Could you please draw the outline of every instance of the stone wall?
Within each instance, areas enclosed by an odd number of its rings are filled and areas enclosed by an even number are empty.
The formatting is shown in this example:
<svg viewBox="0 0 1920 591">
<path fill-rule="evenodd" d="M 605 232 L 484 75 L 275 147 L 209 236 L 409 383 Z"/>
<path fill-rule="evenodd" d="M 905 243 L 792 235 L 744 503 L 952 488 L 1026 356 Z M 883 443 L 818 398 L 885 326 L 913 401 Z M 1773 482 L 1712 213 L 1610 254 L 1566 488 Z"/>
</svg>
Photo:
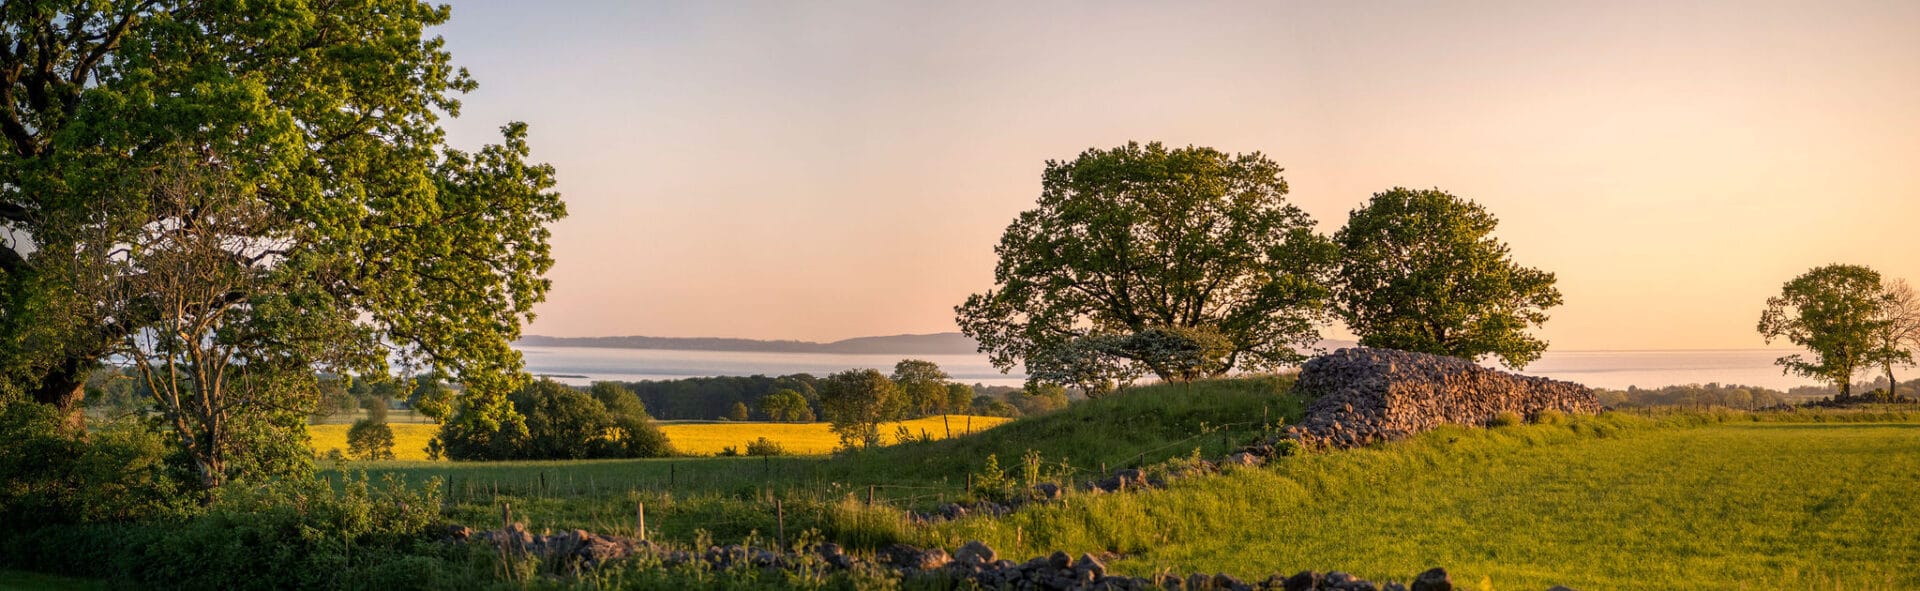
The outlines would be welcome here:
<svg viewBox="0 0 1920 591">
<path fill-rule="evenodd" d="M 1530 419 L 1545 409 L 1572 414 L 1597 414 L 1601 409 L 1592 390 L 1579 384 L 1502 372 L 1458 358 L 1378 348 L 1345 348 L 1308 361 L 1303 367 L 1294 391 L 1312 399 L 1303 422 L 1288 428 L 1287 437 L 1315 447 L 1350 447 L 1403 438 L 1445 423 L 1484 427 L 1505 411 Z"/>
</svg>

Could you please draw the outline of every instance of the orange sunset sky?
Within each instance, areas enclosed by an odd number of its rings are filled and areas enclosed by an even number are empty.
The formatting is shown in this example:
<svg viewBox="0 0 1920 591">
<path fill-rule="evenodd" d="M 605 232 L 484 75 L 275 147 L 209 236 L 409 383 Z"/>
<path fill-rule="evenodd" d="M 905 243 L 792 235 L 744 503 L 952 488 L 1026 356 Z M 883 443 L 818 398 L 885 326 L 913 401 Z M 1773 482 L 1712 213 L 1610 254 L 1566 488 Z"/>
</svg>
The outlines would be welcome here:
<svg viewBox="0 0 1920 591">
<path fill-rule="evenodd" d="M 953 331 L 952 305 L 990 286 L 996 240 L 1016 214 L 1034 204 L 1044 161 L 1135 140 L 1263 153 L 1286 167 L 1294 201 L 1331 233 L 1370 193 L 1394 186 L 1436 187 L 1476 200 L 1495 213 L 1518 262 L 1556 272 L 1566 300 L 1542 332 L 1559 349 L 1747 348 L 1764 346 L 1753 328 L 1764 302 L 1786 280 L 1816 265 L 1847 261 L 1920 282 L 1920 2 L 1167 2 L 966 2 L 455 2 L 452 22 L 437 31 L 481 85 L 449 127 L 454 144 L 472 148 L 510 119 L 529 122 L 535 158 L 555 164 L 571 216 L 554 227 L 554 287 L 526 333 L 560 336 L 637 335 L 829 340 L 858 336 Z"/>
</svg>

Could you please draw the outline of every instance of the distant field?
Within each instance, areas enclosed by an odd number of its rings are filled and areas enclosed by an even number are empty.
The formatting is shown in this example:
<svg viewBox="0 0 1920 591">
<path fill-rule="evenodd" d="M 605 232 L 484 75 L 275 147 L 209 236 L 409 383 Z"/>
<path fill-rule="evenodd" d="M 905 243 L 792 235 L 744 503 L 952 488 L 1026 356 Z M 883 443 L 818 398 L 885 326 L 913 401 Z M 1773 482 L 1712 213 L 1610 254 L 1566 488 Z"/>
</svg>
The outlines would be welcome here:
<svg viewBox="0 0 1920 591">
<path fill-rule="evenodd" d="M 715 455 L 728 446 L 743 451 L 747 442 L 763 437 L 781 443 L 789 454 L 825 454 L 839 446 L 839 439 L 825 423 L 718 422 L 668 422 L 661 425 L 662 430 L 680 452 L 696 455 Z M 896 443 L 897 430 L 904 425 L 914 438 L 926 435 L 938 440 L 967 434 L 969 429 L 978 432 L 1006 423 L 1011 419 L 997 417 L 951 415 L 943 417 L 937 416 L 883 424 L 879 428 L 884 443 Z"/>
<path fill-rule="evenodd" d="M 823 454 L 831 452 L 840 442 L 825 423 L 711 422 L 662 422 L 661 428 L 680 452 L 695 455 L 715 455 L 730 446 L 743 451 L 746 443 L 760 437 L 766 437 L 780 443 L 789 454 Z M 880 429 L 884 443 L 895 443 L 897 430 L 904 425 L 915 438 L 924 434 L 935 439 L 964 435 L 968 429 L 978 432 L 1006 423 L 1011 419 L 996 417 L 951 415 L 944 417 L 930 417 L 883 424 Z M 389 423 L 395 435 L 394 452 L 397 460 L 426 460 L 426 445 L 439 427 L 429 423 L 397 423 Z M 335 448 L 346 454 L 348 424 L 310 425 L 313 449 L 323 455 Z"/>
</svg>

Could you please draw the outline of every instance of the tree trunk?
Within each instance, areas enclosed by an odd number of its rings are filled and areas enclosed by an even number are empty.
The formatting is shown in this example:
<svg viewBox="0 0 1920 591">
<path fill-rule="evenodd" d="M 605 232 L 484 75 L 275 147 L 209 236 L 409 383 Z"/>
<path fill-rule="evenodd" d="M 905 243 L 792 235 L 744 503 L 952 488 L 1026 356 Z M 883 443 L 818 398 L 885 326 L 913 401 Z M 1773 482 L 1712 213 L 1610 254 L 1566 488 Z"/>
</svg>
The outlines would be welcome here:
<svg viewBox="0 0 1920 591">
<path fill-rule="evenodd" d="M 1897 383 L 1893 369 L 1893 364 L 1889 362 L 1884 365 L 1889 385 L 1887 391 L 1887 397 L 1889 401 L 1895 399 L 1897 395 Z"/>
</svg>

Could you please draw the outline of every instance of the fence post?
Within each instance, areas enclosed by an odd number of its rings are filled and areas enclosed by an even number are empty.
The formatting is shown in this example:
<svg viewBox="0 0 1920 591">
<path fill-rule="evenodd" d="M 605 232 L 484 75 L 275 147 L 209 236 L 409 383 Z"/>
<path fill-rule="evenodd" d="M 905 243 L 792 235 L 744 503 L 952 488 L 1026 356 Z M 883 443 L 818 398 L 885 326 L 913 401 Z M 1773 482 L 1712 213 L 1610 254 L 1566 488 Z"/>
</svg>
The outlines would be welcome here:
<svg viewBox="0 0 1920 591">
<path fill-rule="evenodd" d="M 780 552 L 785 552 L 787 548 L 785 543 L 784 530 L 784 517 L 783 506 L 781 500 L 776 498 L 774 501 L 774 506 L 776 514 L 777 530 L 778 541 Z"/>
<path fill-rule="evenodd" d="M 636 534 L 639 540 L 643 542 L 647 540 L 645 521 L 644 502 L 636 500 Z"/>
<path fill-rule="evenodd" d="M 875 485 L 870 484 L 868 488 L 867 501 L 867 505 L 871 507 L 874 503 L 875 495 Z"/>
<path fill-rule="evenodd" d="M 677 464 L 673 464 L 669 463 L 670 471 L 670 475 L 668 491 L 671 492 L 674 490 L 677 480 Z"/>
<path fill-rule="evenodd" d="M 548 492 L 547 480 L 544 471 L 539 471 L 539 483 L 542 496 L 546 496 Z"/>
</svg>

